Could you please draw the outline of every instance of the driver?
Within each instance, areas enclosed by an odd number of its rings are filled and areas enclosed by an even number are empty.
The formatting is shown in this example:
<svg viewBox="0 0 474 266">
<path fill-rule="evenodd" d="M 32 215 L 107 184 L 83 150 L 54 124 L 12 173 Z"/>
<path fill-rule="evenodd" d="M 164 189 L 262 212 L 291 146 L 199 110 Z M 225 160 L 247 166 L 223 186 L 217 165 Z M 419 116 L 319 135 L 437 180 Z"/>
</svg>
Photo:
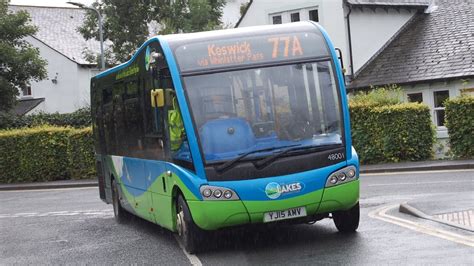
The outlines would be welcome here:
<svg viewBox="0 0 474 266">
<path fill-rule="evenodd" d="M 310 121 L 305 114 L 299 111 L 294 111 L 291 113 L 283 113 L 286 115 L 280 115 L 279 121 L 281 125 L 279 130 L 278 135 L 280 139 L 297 141 L 298 140 L 312 138 L 314 130 L 313 129 Z"/>
</svg>

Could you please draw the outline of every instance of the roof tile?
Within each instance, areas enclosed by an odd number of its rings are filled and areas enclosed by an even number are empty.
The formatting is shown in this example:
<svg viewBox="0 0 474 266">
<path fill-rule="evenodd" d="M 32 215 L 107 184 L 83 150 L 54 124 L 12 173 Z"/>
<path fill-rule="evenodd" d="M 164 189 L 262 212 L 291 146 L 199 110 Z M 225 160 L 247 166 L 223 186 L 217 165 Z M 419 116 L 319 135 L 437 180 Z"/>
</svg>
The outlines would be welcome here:
<svg viewBox="0 0 474 266">
<path fill-rule="evenodd" d="M 418 14 L 414 21 L 402 32 L 377 56 L 357 73 L 355 78 L 349 86 L 353 88 L 369 87 L 374 85 L 397 84 L 466 76 L 474 76 L 473 52 L 474 48 L 474 0 L 456 0 L 455 4 L 448 0 L 438 0 L 438 9 L 430 14 Z"/>
<path fill-rule="evenodd" d="M 393 6 L 416 6 L 427 7 L 433 1 L 431 0 L 347 0 L 348 3 L 354 5 L 368 5 Z"/>
<path fill-rule="evenodd" d="M 85 10 L 77 8 L 54 7 L 9 5 L 9 10 L 15 12 L 22 10 L 26 11 L 31 15 L 32 24 L 38 27 L 38 30 L 34 37 L 78 64 L 85 65 L 93 65 L 84 58 L 83 54 L 84 48 L 97 53 L 100 51 L 99 42 L 95 40 L 85 40 L 77 30 L 83 23 L 85 15 Z"/>
</svg>

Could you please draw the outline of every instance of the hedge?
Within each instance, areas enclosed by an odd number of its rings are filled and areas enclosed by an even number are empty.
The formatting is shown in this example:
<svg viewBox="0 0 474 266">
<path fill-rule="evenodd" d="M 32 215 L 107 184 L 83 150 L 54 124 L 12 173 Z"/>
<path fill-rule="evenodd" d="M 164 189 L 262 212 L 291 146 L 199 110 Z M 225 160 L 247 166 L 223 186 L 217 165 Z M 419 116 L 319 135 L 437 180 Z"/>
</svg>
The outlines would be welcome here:
<svg viewBox="0 0 474 266">
<path fill-rule="evenodd" d="M 75 179 L 94 178 L 96 175 L 95 162 L 94 145 L 93 136 L 91 128 L 85 128 L 81 129 L 72 130 L 69 136 L 68 154 L 69 164 L 69 173 L 71 178 Z"/>
<path fill-rule="evenodd" d="M 62 114 L 58 113 L 40 113 L 22 116 L 16 116 L 9 114 L 0 113 L 0 128 L 5 129 L 10 128 L 36 127 L 42 125 L 67 126 L 78 128 L 88 127 L 91 126 L 91 115 L 90 108 L 85 108 L 78 109 L 76 112 Z"/>
<path fill-rule="evenodd" d="M 65 179 L 72 179 L 93 178 L 95 175 L 93 145 L 91 128 L 77 129 L 66 127 L 40 126 L 40 127 L 9 130 L 0 131 L 0 183 L 32 182 L 41 181 L 49 181 Z"/>
<path fill-rule="evenodd" d="M 474 97 L 472 96 L 464 95 L 459 97 L 447 100 L 445 103 L 445 112 L 446 126 L 448 130 L 450 147 L 455 157 L 462 158 L 474 158 Z"/>
<path fill-rule="evenodd" d="M 358 153 L 361 163 L 368 163 L 393 162 L 424 160 L 432 157 L 432 148 L 435 141 L 435 131 L 431 122 L 429 108 L 425 105 L 417 103 L 402 103 L 382 106 L 372 104 L 351 102 L 350 107 L 351 125 L 353 145 Z"/>
</svg>

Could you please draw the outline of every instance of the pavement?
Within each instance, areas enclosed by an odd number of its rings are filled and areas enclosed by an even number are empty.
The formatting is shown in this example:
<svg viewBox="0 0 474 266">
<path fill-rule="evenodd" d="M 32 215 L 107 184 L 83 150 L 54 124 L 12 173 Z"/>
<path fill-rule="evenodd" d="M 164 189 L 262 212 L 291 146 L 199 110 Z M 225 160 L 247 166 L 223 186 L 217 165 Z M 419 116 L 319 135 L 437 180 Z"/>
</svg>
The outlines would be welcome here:
<svg viewBox="0 0 474 266">
<path fill-rule="evenodd" d="M 16 190 L 39 189 L 48 189 L 67 188 L 90 187 L 98 186 L 98 181 L 95 179 L 85 179 L 83 180 L 64 180 L 56 181 L 42 182 L 22 183 L 0 184 L 0 191 Z"/>
<path fill-rule="evenodd" d="M 361 165 L 360 170 L 361 173 L 374 173 L 397 172 L 425 171 L 430 170 L 446 170 L 469 169 L 474 169 L 474 160 L 441 160 L 423 161 L 411 162 L 389 163 L 381 164 L 365 165 Z"/>
<path fill-rule="evenodd" d="M 399 207 L 399 211 L 420 218 L 440 223 L 468 231 L 474 232 L 474 193 L 470 190 L 469 192 L 446 194 L 416 199 L 402 203 Z"/>
</svg>

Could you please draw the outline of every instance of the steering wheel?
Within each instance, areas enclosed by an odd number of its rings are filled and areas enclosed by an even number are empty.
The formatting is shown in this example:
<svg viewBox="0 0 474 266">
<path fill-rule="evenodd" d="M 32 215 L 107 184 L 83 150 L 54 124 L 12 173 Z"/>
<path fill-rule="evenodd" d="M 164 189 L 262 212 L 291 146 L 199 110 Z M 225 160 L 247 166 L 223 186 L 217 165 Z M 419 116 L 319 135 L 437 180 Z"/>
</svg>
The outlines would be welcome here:
<svg viewBox="0 0 474 266">
<path fill-rule="evenodd" d="M 283 126 L 280 132 L 283 135 L 279 137 L 282 137 L 283 139 L 292 140 L 296 140 L 312 138 L 313 134 L 313 126 L 312 126 L 310 121 L 306 120 L 298 120 L 300 121 L 291 120 L 287 125 Z"/>
<path fill-rule="evenodd" d="M 273 132 L 274 132 L 275 124 L 275 122 L 273 121 L 267 121 L 265 122 L 258 122 L 253 124 L 252 126 L 252 130 L 254 134 L 257 138 L 268 136 Z"/>
</svg>

